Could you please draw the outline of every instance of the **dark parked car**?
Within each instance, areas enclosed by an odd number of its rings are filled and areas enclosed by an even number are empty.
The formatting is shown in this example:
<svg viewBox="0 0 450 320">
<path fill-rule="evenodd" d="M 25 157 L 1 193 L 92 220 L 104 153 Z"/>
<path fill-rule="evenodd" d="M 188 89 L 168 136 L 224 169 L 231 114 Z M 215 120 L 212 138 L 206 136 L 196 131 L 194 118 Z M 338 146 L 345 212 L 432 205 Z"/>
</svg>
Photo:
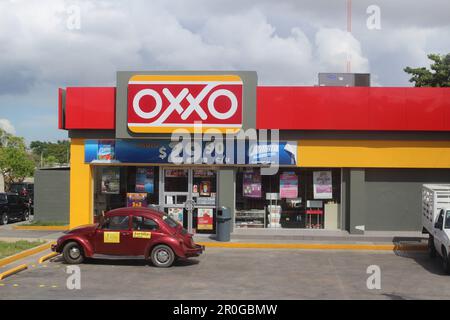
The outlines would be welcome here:
<svg viewBox="0 0 450 320">
<path fill-rule="evenodd" d="M 190 233 L 177 222 L 162 212 L 147 208 L 118 208 L 106 213 L 102 222 L 78 227 L 69 231 L 57 240 L 56 244 L 52 246 L 52 250 L 62 254 L 66 263 L 73 264 L 83 263 L 84 258 L 103 258 L 108 257 L 117 258 L 121 257 L 134 258 L 142 258 L 150 260 L 157 267 L 170 267 L 176 259 L 183 259 L 198 256 L 204 251 L 204 246 L 195 244 Z"/>
<path fill-rule="evenodd" d="M 13 193 L 17 193 L 20 197 L 24 198 L 25 202 L 28 203 L 30 214 L 34 214 L 34 183 L 24 182 L 20 183 L 14 183 L 10 185 L 9 191 Z"/>
<path fill-rule="evenodd" d="M 12 220 L 21 221 L 25 221 L 29 219 L 29 207 L 25 200 L 16 193 L 0 193 L 0 225 L 8 224 L 7 223 Z"/>
</svg>

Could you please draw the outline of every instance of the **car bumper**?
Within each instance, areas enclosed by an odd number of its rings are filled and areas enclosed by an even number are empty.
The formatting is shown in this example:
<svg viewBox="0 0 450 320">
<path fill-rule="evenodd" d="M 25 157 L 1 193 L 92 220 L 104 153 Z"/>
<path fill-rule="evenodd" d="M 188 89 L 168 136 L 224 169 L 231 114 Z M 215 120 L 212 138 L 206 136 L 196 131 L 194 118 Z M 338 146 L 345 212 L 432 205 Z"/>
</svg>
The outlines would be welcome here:
<svg viewBox="0 0 450 320">
<path fill-rule="evenodd" d="M 52 244 L 51 246 L 51 250 L 54 252 L 60 252 L 58 249 L 58 245 L 56 244 Z"/>
<path fill-rule="evenodd" d="M 186 249 L 185 256 L 188 257 L 194 257 L 198 256 L 204 252 L 205 250 L 205 246 L 201 245 L 195 245 L 195 247 L 194 248 L 190 248 Z"/>
</svg>

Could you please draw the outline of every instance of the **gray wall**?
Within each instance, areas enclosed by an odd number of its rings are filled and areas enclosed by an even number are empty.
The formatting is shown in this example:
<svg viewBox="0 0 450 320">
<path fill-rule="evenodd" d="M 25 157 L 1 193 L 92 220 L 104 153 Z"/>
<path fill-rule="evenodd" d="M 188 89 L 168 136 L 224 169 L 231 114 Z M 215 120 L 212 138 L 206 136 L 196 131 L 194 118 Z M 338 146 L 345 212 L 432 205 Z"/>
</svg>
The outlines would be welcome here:
<svg viewBox="0 0 450 320">
<path fill-rule="evenodd" d="M 350 196 L 348 200 L 350 209 L 346 217 L 350 219 L 349 228 L 351 233 L 359 233 L 354 227 L 358 225 L 365 225 L 365 230 L 370 231 L 422 231 L 420 209 L 421 211 L 421 188 L 423 183 L 450 183 L 450 169 L 350 169 Z"/>
<path fill-rule="evenodd" d="M 70 169 L 41 169 L 35 171 L 34 200 L 34 219 L 44 221 L 56 221 L 69 223 L 69 210 L 70 188 Z"/>
</svg>

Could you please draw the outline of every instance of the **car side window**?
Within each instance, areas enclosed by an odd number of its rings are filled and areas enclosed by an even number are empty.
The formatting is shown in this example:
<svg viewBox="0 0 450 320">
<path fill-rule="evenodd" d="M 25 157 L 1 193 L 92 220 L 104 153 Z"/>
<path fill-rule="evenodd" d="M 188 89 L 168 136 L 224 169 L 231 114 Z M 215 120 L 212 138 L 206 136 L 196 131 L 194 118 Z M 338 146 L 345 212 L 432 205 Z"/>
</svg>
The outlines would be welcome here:
<svg viewBox="0 0 450 320">
<path fill-rule="evenodd" d="M 445 227 L 445 229 L 450 229 L 450 210 L 446 211 Z"/>
<path fill-rule="evenodd" d="M 153 231 L 158 230 L 159 227 L 157 223 L 152 219 L 147 218 L 139 216 L 134 216 L 132 222 L 133 220 L 133 230 L 137 230 L 139 231 L 144 230 L 148 230 Z"/>
<path fill-rule="evenodd" d="M 114 216 L 106 219 L 102 226 L 102 229 L 109 230 L 128 230 L 129 228 L 129 217 L 127 216 Z"/>
<path fill-rule="evenodd" d="M 18 202 L 18 197 L 15 195 L 12 195 L 8 196 L 8 202 L 11 204 L 17 204 Z"/>
</svg>

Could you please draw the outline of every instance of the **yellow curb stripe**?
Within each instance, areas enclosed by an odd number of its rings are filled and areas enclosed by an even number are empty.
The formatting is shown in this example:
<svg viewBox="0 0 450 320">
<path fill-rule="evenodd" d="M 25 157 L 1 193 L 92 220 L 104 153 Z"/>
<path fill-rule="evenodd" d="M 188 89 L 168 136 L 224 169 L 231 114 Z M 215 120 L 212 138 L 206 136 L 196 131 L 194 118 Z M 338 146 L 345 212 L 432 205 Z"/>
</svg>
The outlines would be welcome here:
<svg viewBox="0 0 450 320">
<path fill-rule="evenodd" d="M 43 251 L 49 249 L 54 242 L 49 242 L 51 243 L 46 243 L 42 245 L 23 251 L 11 256 L 4 258 L 0 260 L 0 267 L 1 267 L 24 258 L 29 256 Z"/>
<path fill-rule="evenodd" d="M 362 250 L 369 251 L 373 250 L 380 251 L 422 251 L 427 249 L 427 245 L 411 245 L 405 244 L 401 245 L 389 244 L 319 244 L 304 243 L 306 244 L 298 243 L 232 243 L 201 242 L 197 243 L 206 247 L 231 248 L 245 248 L 278 249 L 294 249 L 317 250 Z"/>
<path fill-rule="evenodd" d="M 6 271 L 2 273 L 0 273 L 0 280 L 2 280 L 7 277 L 24 270 L 28 268 L 29 267 L 25 264 L 24 264 L 17 266 Z"/>
<path fill-rule="evenodd" d="M 18 226 L 13 226 L 13 229 L 20 230 L 40 231 L 64 231 L 69 230 L 69 226 L 68 225 L 64 226 L 32 226 L 20 225 Z"/>
<path fill-rule="evenodd" d="M 50 253 L 39 258 L 38 263 L 41 264 L 45 261 L 50 259 L 60 254 L 56 252 L 51 252 L 53 253 Z"/>
</svg>

